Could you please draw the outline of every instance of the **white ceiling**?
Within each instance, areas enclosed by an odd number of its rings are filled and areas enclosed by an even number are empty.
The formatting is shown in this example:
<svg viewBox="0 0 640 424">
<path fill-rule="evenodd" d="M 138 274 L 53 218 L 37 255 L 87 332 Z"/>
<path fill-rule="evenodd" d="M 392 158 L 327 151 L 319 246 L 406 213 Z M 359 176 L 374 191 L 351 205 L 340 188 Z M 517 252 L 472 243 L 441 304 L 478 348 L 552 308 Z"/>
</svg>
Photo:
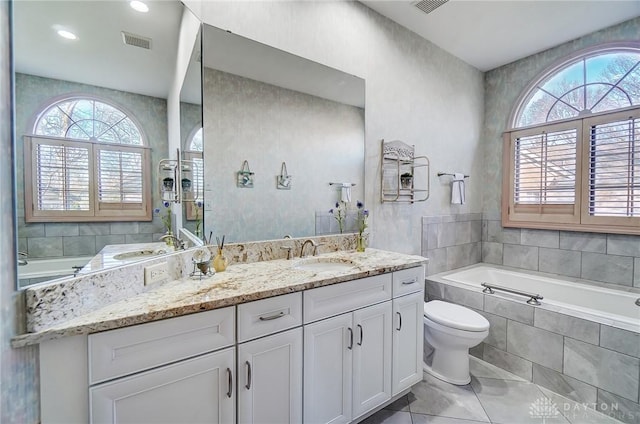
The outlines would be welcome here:
<svg viewBox="0 0 640 424">
<path fill-rule="evenodd" d="M 34 1 L 19 0 L 14 2 L 14 46 L 15 70 L 22 73 L 88 84 L 162 98 L 166 99 L 175 68 L 179 27 L 183 6 L 177 1 L 148 1 L 149 13 L 139 13 L 129 7 L 129 2 L 125 0 L 90 1 L 56 0 Z M 123 44 L 121 30 L 152 39 L 150 50 Z M 59 26 L 76 33 L 78 40 L 65 40 L 55 33 Z"/>
<path fill-rule="evenodd" d="M 403 0 L 388 1 L 370 0 L 360 0 L 365 5 L 400 24 L 482 71 L 487 71 L 609 26 L 640 16 L 640 0 L 571 0 L 567 1 L 551 0 L 451 0 L 427 15 L 412 4 L 415 2 Z"/>
</svg>

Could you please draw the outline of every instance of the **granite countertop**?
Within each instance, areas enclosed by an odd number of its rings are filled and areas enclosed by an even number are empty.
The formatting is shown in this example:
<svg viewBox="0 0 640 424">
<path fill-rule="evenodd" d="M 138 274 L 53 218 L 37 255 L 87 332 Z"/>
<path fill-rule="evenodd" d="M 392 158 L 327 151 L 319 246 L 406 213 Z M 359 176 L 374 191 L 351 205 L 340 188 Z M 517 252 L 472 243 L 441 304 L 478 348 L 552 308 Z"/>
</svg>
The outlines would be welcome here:
<svg viewBox="0 0 640 424">
<path fill-rule="evenodd" d="M 315 257 L 354 262 L 352 268 L 334 271 L 317 271 L 295 268 L 301 259 L 283 260 L 285 259 L 230 265 L 226 271 L 202 279 L 188 277 L 166 283 L 153 290 L 113 303 L 88 313 L 51 326 L 40 331 L 17 336 L 12 341 L 12 347 L 20 347 L 39 343 L 48 340 L 77 335 L 84 335 L 228 306 L 366 277 L 413 267 L 426 264 L 428 260 L 423 257 L 368 248 L 363 254 L 352 251 L 341 251 L 319 255 Z"/>
<path fill-rule="evenodd" d="M 108 268 L 125 265 L 135 261 L 172 252 L 174 248 L 169 248 L 165 242 L 153 242 L 149 243 L 141 243 L 123 244 L 107 245 L 84 266 L 80 273 L 84 274 Z M 147 256 L 136 256 L 140 254 Z"/>
</svg>

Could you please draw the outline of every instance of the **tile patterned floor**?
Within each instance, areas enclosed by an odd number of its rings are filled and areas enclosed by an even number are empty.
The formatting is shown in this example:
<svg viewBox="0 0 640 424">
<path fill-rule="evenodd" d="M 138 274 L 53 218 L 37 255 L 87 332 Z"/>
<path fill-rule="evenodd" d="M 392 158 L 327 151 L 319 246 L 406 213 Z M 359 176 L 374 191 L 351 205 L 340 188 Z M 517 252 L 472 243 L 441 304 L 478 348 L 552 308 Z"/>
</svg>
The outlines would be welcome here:
<svg viewBox="0 0 640 424">
<path fill-rule="evenodd" d="M 365 420 L 361 424 L 478 424 L 482 423 L 503 424 L 620 424 L 620 422 L 579 404 L 471 356 L 470 365 L 472 379 L 471 384 L 464 386 L 451 385 L 426 374 L 423 382 L 415 386 L 410 393 Z"/>
</svg>

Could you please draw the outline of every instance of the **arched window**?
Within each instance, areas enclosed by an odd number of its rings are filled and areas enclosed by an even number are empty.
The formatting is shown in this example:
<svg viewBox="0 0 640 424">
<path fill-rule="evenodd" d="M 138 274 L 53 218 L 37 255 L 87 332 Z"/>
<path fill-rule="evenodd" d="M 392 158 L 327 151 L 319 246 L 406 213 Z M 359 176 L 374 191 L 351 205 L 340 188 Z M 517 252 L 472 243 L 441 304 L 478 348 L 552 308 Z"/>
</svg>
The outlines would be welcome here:
<svg viewBox="0 0 640 424">
<path fill-rule="evenodd" d="M 521 96 L 511 121 L 513 129 L 505 134 L 503 210 L 503 225 L 509 227 L 525 227 L 640 234 L 640 43 L 608 46 L 575 56 L 543 73 Z"/>
<path fill-rule="evenodd" d="M 555 68 L 538 80 L 528 92 L 521 103 L 513 126 L 517 128 L 584 116 L 640 105 L 640 51 L 635 48 L 598 51 L 582 55 Z"/>
<path fill-rule="evenodd" d="M 145 146 L 143 134 L 133 118 L 120 108 L 101 100 L 87 96 L 60 99 L 47 106 L 36 118 L 33 128 L 33 134 L 25 136 L 25 198 L 25 218 L 26 222 L 73 221 L 106 221 L 151 220 L 150 196 L 150 150 Z"/>
<path fill-rule="evenodd" d="M 188 139 L 186 141 L 186 149 L 183 154 L 185 159 L 193 162 L 194 165 L 192 173 L 193 185 L 193 192 L 197 200 L 203 201 L 204 195 L 204 176 L 203 145 L 203 131 L 202 127 L 196 127 L 192 132 Z M 198 215 L 197 210 L 193 207 L 188 207 L 186 210 L 186 220 L 192 220 L 201 219 L 203 215 Z"/>
</svg>

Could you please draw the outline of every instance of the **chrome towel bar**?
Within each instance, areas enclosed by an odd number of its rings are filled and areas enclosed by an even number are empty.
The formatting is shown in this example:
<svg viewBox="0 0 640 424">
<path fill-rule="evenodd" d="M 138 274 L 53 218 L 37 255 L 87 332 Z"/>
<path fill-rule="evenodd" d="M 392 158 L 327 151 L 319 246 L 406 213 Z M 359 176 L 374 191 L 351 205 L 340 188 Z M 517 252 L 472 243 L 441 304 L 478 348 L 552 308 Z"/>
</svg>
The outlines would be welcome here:
<svg viewBox="0 0 640 424">
<path fill-rule="evenodd" d="M 491 284 L 491 285 L 485 283 L 481 283 L 481 287 L 485 287 L 482 292 L 490 294 L 494 294 L 494 290 L 497 290 L 519 295 L 525 296 L 531 298 L 525 302 L 532 305 L 538 305 L 542 304 L 538 301 L 544 298 L 538 294 L 533 294 L 521 291 L 519 291 Z"/>
</svg>

